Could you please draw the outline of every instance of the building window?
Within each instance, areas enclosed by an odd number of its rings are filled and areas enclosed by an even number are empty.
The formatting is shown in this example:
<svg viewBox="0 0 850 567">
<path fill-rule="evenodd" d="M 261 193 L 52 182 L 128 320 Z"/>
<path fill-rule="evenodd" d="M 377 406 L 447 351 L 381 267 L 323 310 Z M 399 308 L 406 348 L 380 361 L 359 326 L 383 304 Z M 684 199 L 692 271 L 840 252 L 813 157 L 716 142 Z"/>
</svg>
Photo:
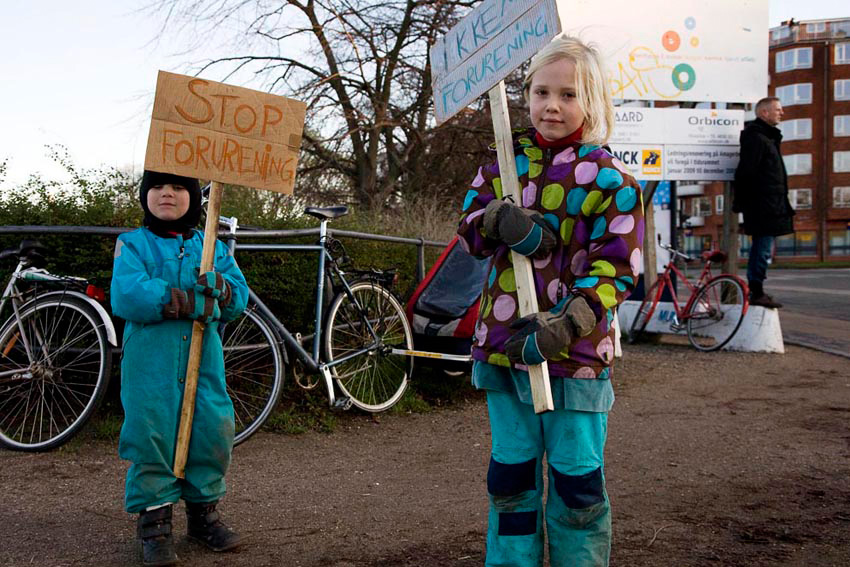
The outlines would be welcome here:
<svg viewBox="0 0 850 567">
<path fill-rule="evenodd" d="M 715 210 L 717 214 L 722 214 L 724 209 L 723 207 L 724 203 L 724 196 L 722 195 L 716 195 L 715 198 Z"/>
<path fill-rule="evenodd" d="M 834 64 L 850 64 L 850 42 L 844 42 L 835 44 Z"/>
<path fill-rule="evenodd" d="M 833 207 L 840 208 L 850 208 L 850 186 L 846 186 L 842 187 L 833 187 Z"/>
<path fill-rule="evenodd" d="M 828 254 L 834 256 L 839 256 L 850 255 L 850 229 L 844 230 L 828 230 Z"/>
<path fill-rule="evenodd" d="M 705 196 L 703 197 L 698 197 L 693 200 L 693 216 L 704 217 L 711 216 L 712 212 L 711 207 L 711 197 Z"/>
<path fill-rule="evenodd" d="M 801 104 L 808 104 L 812 102 L 812 83 L 798 83 L 775 88 L 775 95 L 780 101 L 783 107 Z M 836 93 L 838 88 L 837 84 L 841 81 L 836 81 Z M 846 89 L 850 94 L 850 86 Z M 846 82 L 850 83 L 850 79 Z"/>
<path fill-rule="evenodd" d="M 837 101 L 846 100 L 850 100 L 850 79 L 843 79 L 839 80 L 834 80 L 834 99 Z"/>
<path fill-rule="evenodd" d="M 703 251 L 711 250 L 712 246 L 711 236 L 707 235 L 692 235 L 685 234 L 683 238 L 684 249 L 684 253 L 691 256 L 699 256 Z"/>
<path fill-rule="evenodd" d="M 844 172 L 850 172 L 850 151 L 833 151 L 833 172 L 837 173 Z"/>
<path fill-rule="evenodd" d="M 773 40 L 777 40 L 789 38 L 791 34 L 791 30 L 789 26 L 782 26 L 781 28 L 775 29 L 771 31 L 771 36 Z"/>
<path fill-rule="evenodd" d="M 812 158 L 811 154 L 792 154 L 788 155 L 784 155 L 783 158 L 788 175 L 803 175 L 812 173 Z"/>
<path fill-rule="evenodd" d="M 775 64 L 775 69 L 777 73 L 796 69 L 812 68 L 812 47 L 801 48 L 791 49 L 776 53 Z"/>
<path fill-rule="evenodd" d="M 846 136 L 850 136 L 850 115 L 835 115 L 834 118 L 834 128 L 833 135 L 837 137 Z"/>
<path fill-rule="evenodd" d="M 812 189 L 789 189 L 789 200 L 794 210 L 812 209 Z"/>
<path fill-rule="evenodd" d="M 809 118 L 804 118 L 802 119 L 797 119 L 781 122 L 779 127 L 782 132 L 784 140 L 798 140 L 811 139 L 812 135 L 812 120 Z"/>
<path fill-rule="evenodd" d="M 815 231 L 798 231 L 794 233 L 776 237 L 775 256 L 812 256 L 817 255 L 817 235 Z"/>
<path fill-rule="evenodd" d="M 832 22 L 830 25 L 833 37 L 845 37 L 850 36 L 850 21 L 846 21 Z"/>
<path fill-rule="evenodd" d="M 814 23 L 806 23 L 806 32 L 809 34 L 815 34 L 824 33 L 826 30 L 826 22 L 818 22 Z"/>
</svg>

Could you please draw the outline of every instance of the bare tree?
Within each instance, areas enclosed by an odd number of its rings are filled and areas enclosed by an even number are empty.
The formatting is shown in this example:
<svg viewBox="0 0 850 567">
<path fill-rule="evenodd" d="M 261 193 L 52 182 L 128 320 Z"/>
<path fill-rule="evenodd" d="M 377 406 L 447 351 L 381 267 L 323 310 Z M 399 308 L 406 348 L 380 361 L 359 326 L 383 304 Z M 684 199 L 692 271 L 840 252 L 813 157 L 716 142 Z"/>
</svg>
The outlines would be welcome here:
<svg viewBox="0 0 850 567">
<path fill-rule="evenodd" d="M 222 36 L 222 29 L 234 33 L 233 54 L 199 63 L 197 73 L 220 69 L 221 81 L 250 72 L 268 91 L 298 98 L 308 105 L 298 184 L 299 192 L 330 200 L 327 189 L 337 198 L 344 189 L 353 203 L 371 209 L 389 206 L 425 191 L 443 191 L 452 195 L 471 178 L 469 155 L 481 152 L 490 136 L 489 114 L 472 109 L 444 126 L 435 129 L 432 109 L 431 77 L 428 47 L 467 11 L 473 0 L 220 0 L 213 3 L 200 0 L 157 0 L 153 7 L 165 16 L 164 30 L 194 28 L 196 37 Z"/>
</svg>

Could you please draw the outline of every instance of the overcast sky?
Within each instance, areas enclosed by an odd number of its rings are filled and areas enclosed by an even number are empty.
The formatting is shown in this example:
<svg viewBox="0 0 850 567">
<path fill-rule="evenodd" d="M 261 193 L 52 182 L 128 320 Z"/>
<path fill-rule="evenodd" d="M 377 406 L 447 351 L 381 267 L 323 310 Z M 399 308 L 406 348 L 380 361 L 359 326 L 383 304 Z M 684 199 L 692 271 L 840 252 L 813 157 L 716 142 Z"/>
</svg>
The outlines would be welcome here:
<svg viewBox="0 0 850 567">
<path fill-rule="evenodd" d="M 133 7 L 146 5 L 148 1 L 85 0 L 19 0 L 4 3 L 0 37 L 0 51 L 3 60 L 0 86 L 0 160 L 8 160 L 8 174 L 0 190 L 6 190 L 38 171 L 50 178 L 61 178 L 59 171 L 49 160 L 45 146 L 59 144 L 66 146 L 75 164 L 82 167 L 93 167 L 103 164 L 141 171 L 157 69 L 186 73 L 190 62 L 201 58 L 201 54 L 177 55 L 187 44 L 178 37 L 156 41 L 161 20 Z M 850 4 L 845 0 L 770 0 L 769 26 L 773 27 L 792 17 L 798 20 L 850 17 Z M 221 77 L 205 75 L 214 81 Z"/>
</svg>

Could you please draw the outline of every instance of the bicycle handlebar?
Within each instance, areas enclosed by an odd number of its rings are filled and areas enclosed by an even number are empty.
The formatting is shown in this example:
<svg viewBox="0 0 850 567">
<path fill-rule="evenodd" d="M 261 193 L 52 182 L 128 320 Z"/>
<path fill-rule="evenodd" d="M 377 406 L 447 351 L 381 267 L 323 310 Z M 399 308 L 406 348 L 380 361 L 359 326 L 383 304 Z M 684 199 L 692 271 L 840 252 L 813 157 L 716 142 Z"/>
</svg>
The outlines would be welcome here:
<svg viewBox="0 0 850 567">
<path fill-rule="evenodd" d="M 695 261 L 697 258 L 691 256 L 683 253 L 674 248 L 670 245 L 659 242 L 659 246 L 669 251 L 675 256 L 681 257 L 683 259 L 687 262 Z"/>
</svg>

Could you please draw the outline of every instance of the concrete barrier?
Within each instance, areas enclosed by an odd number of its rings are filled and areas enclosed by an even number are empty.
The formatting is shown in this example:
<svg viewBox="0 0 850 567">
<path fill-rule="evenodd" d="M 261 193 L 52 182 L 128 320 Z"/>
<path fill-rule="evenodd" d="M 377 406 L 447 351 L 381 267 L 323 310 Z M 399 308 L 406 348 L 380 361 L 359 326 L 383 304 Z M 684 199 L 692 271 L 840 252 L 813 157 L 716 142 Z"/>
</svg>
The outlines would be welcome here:
<svg viewBox="0 0 850 567">
<path fill-rule="evenodd" d="M 779 318 L 778 310 L 755 306 L 750 306 L 739 329 L 730 341 L 721 350 L 726 350 L 747 352 L 784 353 L 784 345 Z M 675 330 L 670 326 L 677 321 L 676 314 L 672 302 L 659 302 L 653 315 L 647 324 L 646 332 L 653 333 L 687 335 L 687 329 Z M 618 308 L 617 312 L 619 323 L 625 334 L 629 331 L 641 301 L 624 301 Z"/>
</svg>

